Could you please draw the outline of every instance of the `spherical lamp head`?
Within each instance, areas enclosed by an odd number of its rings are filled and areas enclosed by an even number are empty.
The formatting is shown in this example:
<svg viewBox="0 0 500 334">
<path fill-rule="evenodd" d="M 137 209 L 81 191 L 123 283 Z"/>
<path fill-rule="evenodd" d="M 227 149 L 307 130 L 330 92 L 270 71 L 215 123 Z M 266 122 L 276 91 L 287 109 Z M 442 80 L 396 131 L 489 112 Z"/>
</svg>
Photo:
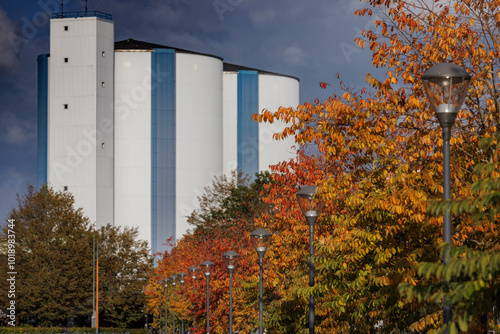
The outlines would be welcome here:
<svg viewBox="0 0 500 334">
<path fill-rule="evenodd" d="M 214 263 L 212 261 L 206 260 L 200 264 L 201 269 L 204 273 L 204 274 L 208 279 L 212 273 L 214 267 Z"/>
<path fill-rule="evenodd" d="M 427 70 L 422 76 L 423 86 L 429 101 L 438 118 L 440 123 L 443 128 L 451 128 L 454 122 L 460 108 L 467 94 L 467 90 L 471 77 L 463 68 L 451 63 L 440 63 Z"/>
<path fill-rule="evenodd" d="M 198 274 L 200 270 L 199 268 L 195 266 L 191 266 L 188 270 L 188 272 L 191 278 L 194 280 L 196 279 Z"/>
<path fill-rule="evenodd" d="M 324 205 L 324 201 L 317 194 L 318 187 L 309 185 L 303 187 L 297 192 L 296 197 L 302 212 L 304 216 L 307 220 L 309 224 L 314 224 L 322 209 Z"/>
<path fill-rule="evenodd" d="M 225 264 L 230 274 L 232 274 L 234 271 L 238 263 L 239 259 L 239 254 L 233 251 L 229 251 L 225 253 L 224 253 L 222 257 L 223 257 Z"/>
<path fill-rule="evenodd" d="M 171 276 L 170 279 L 172 286 L 175 287 L 177 283 L 178 280 L 177 275 L 175 275 L 175 274 Z"/>
<path fill-rule="evenodd" d="M 264 229 L 261 228 L 254 231 L 250 234 L 252 243 L 254 246 L 257 252 L 258 256 L 262 259 L 266 251 L 271 239 L 272 233 Z"/>
<path fill-rule="evenodd" d="M 183 272 L 181 272 L 177 274 L 178 279 L 182 287 L 184 286 L 185 280 L 184 278 L 187 274 Z"/>
</svg>

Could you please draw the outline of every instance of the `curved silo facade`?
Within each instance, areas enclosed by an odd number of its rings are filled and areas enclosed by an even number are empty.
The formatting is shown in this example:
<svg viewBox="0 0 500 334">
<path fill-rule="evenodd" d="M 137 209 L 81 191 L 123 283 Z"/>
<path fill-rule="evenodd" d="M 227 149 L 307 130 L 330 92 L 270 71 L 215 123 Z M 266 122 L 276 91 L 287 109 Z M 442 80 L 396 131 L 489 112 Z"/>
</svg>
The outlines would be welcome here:
<svg viewBox="0 0 500 334">
<path fill-rule="evenodd" d="M 299 104 L 299 82 L 296 78 L 279 75 L 267 74 L 259 74 L 259 114 L 263 109 L 267 109 L 272 112 L 277 111 L 279 107 L 291 107 L 296 108 Z M 296 156 L 296 151 L 294 137 L 290 136 L 282 140 L 277 140 L 273 139 L 273 134 L 282 132 L 286 125 L 284 122 L 276 121 L 273 123 L 260 123 L 258 136 L 259 140 L 259 171 L 269 170 L 269 166 L 282 161 L 288 160 Z"/>
<path fill-rule="evenodd" d="M 151 125 L 152 116 L 151 107 L 151 51 L 136 51 L 116 50 L 115 55 L 115 114 L 114 118 L 115 130 L 115 221 L 118 226 L 138 227 L 139 233 L 139 239 L 151 241 L 151 180 L 152 176 L 151 141 L 152 134 Z"/>
<path fill-rule="evenodd" d="M 273 140 L 273 134 L 282 131 L 287 124 L 277 121 L 271 124 L 267 123 L 257 123 L 252 120 L 252 115 L 260 113 L 265 109 L 271 111 L 277 111 L 279 107 L 297 107 L 299 103 L 299 82 L 297 78 L 226 63 L 224 67 L 224 79 L 223 99 L 224 109 L 223 128 L 224 134 L 223 157 L 224 172 L 228 175 L 233 170 L 238 170 L 252 177 L 258 172 L 269 170 L 269 166 L 295 157 L 294 138 L 290 137 L 284 140 Z"/>
<path fill-rule="evenodd" d="M 115 183 L 115 208 L 117 225 L 138 226 L 141 239 L 150 240 L 152 250 L 161 252 L 170 248 L 164 244 L 169 239 L 174 241 L 186 233 L 189 228 L 185 218 L 196 208 L 196 196 L 201 194 L 205 186 L 211 184 L 214 175 L 220 175 L 222 170 L 222 67 L 222 60 L 218 57 L 190 52 L 132 40 L 118 42 L 115 52 Z"/>
<path fill-rule="evenodd" d="M 200 55 L 178 52 L 177 57 L 177 106 L 176 161 L 177 165 L 176 174 L 176 210 L 176 218 L 178 229 L 181 236 L 189 227 L 186 221 L 186 217 L 191 214 L 194 209 L 198 208 L 196 197 L 204 193 L 204 187 L 211 185 L 214 180 L 214 176 L 222 176 L 222 152 L 221 148 L 223 143 L 222 122 L 222 59 Z"/>
</svg>

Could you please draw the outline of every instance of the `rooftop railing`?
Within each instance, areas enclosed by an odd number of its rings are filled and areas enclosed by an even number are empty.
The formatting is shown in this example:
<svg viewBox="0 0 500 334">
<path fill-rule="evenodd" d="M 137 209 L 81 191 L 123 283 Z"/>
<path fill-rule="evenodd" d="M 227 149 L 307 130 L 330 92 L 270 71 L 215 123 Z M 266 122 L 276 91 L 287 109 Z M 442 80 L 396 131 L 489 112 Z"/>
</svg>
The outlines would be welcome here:
<svg viewBox="0 0 500 334">
<path fill-rule="evenodd" d="M 87 17 L 96 17 L 108 20 L 112 20 L 112 16 L 113 15 L 98 11 L 73 11 L 71 12 L 64 12 L 54 13 L 52 14 L 52 18 L 68 18 Z"/>
</svg>

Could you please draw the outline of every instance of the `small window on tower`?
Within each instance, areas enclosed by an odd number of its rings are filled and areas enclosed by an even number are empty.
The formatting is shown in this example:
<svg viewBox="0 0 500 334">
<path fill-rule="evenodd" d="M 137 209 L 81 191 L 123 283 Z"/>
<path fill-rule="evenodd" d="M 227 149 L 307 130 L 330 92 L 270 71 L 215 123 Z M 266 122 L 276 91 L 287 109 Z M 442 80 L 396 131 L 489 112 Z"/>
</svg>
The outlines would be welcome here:
<svg viewBox="0 0 500 334">
<path fill-rule="evenodd" d="M 64 191 L 67 191 L 68 190 L 68 186 L 64 186 Z"/>
<path fill-rule="evenodd" d="M 68 31 L 68 26 L 64 26 L 64 31 Z"/>
<path fill-rule="evenodd" d="M 102 82 L 101 85 L 104 89 L 105 86 L 105 82 Z"/>
<path fill-rule="evenodd" d="M 70 58 L 64 58 L 64 62 L 67 63 L 68 63 L 69 59 Z"/>
<path fill-rule="evenodd" d="M 64 104 L 64 109 L 68 109 L 68 104 Z"/>
<path fill-rule="evenodd" d="M 105 57 L 105 51 L 102 51 L 102 57 Z"/>
</svg>

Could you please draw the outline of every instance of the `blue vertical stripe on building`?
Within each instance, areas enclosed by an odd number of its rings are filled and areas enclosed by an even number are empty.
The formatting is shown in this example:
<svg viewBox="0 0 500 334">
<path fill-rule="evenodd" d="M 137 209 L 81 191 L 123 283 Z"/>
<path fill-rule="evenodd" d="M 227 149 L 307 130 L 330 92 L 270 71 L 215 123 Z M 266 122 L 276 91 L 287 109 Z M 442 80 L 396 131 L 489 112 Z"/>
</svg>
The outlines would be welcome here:
<svg viewBox="0 0 500 334">
<path fill-rule="evenodd" d="M 37 180 L 38 186 L 47 183 L 48 163 L 48 100 L 48 54 L 46 54 L 37 56 L 38 70 L 38 104 L 37 117 L 38 121 L 37 130 Z"/>
<path fill-rule="evenodd" d="M 152 127 L 151 140 L 152 177 L 151 181 L 152 217 L 151 228 L 152 252 L 162 252 L 168 249 L 164 245 L 171 236 L 175 241 L 176 233 L 175 219 L 176 215 L 175 200 L 175 170 L 176 166 L 175 151 L 176 126 L 175 92 L 175 51 L 171 49 L 156 49 L 151 53 L 151 123 Z"/>
<path fill-rule="evenodd" d="M 248 174 L 252 179 L 259 170 L 259 154 L 258 150 L 259 140 L 259 132 L 258 124 L 252 120 L 252 115 L 259 112 L 258 107 L 259 103 L 258 98 L 258 72 L 241 70 L 238 74 L 238 107 L 237 116 L 237 158 L 238 170 L 245 174 Z"/>
</svg>

